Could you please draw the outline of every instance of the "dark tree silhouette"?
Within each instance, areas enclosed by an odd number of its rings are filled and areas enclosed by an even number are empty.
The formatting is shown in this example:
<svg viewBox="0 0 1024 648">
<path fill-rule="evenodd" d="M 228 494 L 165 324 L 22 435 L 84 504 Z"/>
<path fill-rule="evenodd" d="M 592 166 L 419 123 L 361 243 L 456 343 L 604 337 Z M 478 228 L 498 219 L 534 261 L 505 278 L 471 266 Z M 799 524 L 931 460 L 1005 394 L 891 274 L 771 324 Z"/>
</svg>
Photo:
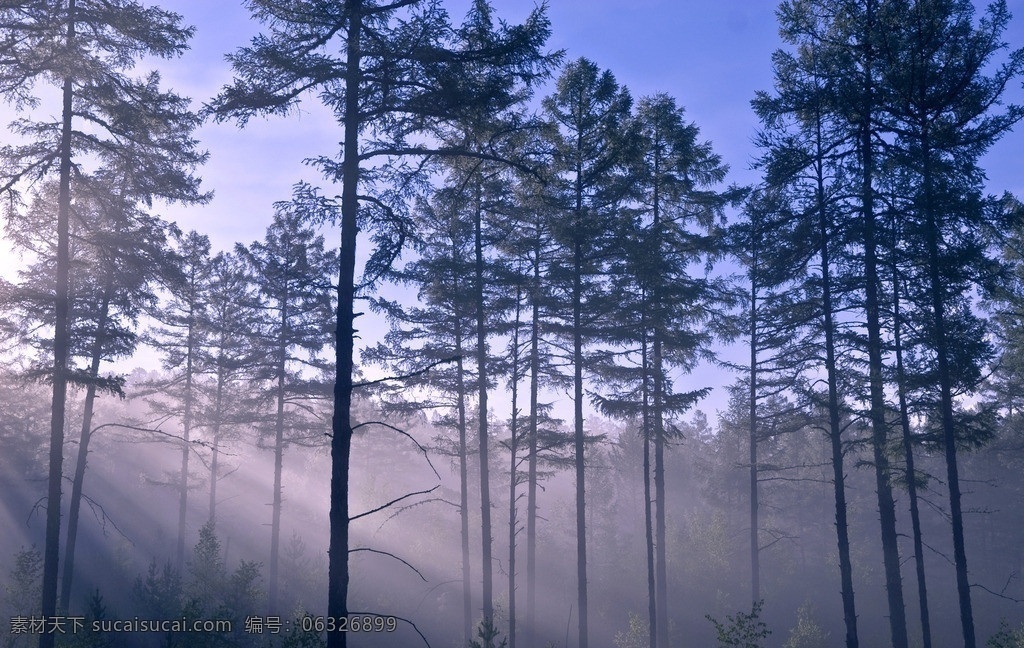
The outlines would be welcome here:
<svg viewBox="0 0 1024 648">
<path fill-rule="evenodd" d="M 632 101 L 627 90 L 619 86 L 613 75 L 584 58 L 568 63 L 559 77 L 555 92 L 543 100 L 544 111 L 553 128 L 551 136 L 555 151 L 550 196 L 558 213 L 552 233 L 559 249 L 558 261 L 552 264 L 548 279 L 565 310 L 555 332 L 568 343 L 567 362 L 573 367 L 574 441 L 576 490 L 577 588 L 579 647 L 588 646 L 587 543 L 586 514 L 584 395 L 585 348 L 596 338 L 595 326 L 609 308 L 602 300 L 611 236 L 614 231 L 615 209 L 627 197 L 623 178 L 627 162 L 626 147 L 629 142 L 623 131 L 628 126 Z"/>
<path fill-rule="evenodd" d="M 353 0 L 300 12 L 271 0 L 256 0 L 249 5 L 254 17 L 267 25 L 267 32 L 230 57 L 238 78 L 215 99 L 212 109 L 220 119 L 236 118 L 241 124 L 256 114 L 287 114 L 307 91 L 313 91 L 331 109 L 345 129 L 340 156 L 317 157 L 316 164 L 329 178 L 341 181 L 341 250 L 336 321 L 336 368 L 333 417 L 328 606 L 328 614 L 336 619 L 347 615 L 349 529 L 348 484 L 352 431 L 351 415 L 354 359 L 356 294 L 373 284 L 398 250 L 388 245 L 383 255 L 372 255 L 368 274 L 358 284 L 356 278 L 357 231 L 362 226 L 389 240 L 402 236 L 394 205 L 381 197 L 364 193 L 383 172 L 373 165 L 385 157 L 401 158 L 468 154 L 462 150 L 417 143 L 415 136 L 436 131 L 444 125 L 481 109 L 500 109 L 517 99 L 508 92 L 508 80 L 538 78 L 548 68 L 541 50 L 550 30 L 543 9 L 536 10 L 522 26 L 501 26 L 483 49 L 461 41 L 450 27 L 449 17 L 437 3 L 420 0 Z M 332 648 L 346 645 L 347 633 L 330 632 L 327 643 Z M 486 65 L 506 71 L 497 77 L 470 74 Z"/>
<path fill-rule="evenodd" d="M 985 349 L 971 342 L 979 339 L 977 327 L 971 325 L 970 304 L 963 296 L 971 284 L 983 281 L 987 263 L 980 234 L 992 221 L 993 210 L 986 209 L 978 158 L 1024 116 L 1024 106 L 1011 105 L 996 113 L 1007 86 L 1024 72 L 1024 48 L 1010 52 L 1007 61 L 990 72 L 994 57 L 1007 48 L 1002 38 L 1010 17 L 1004 2 L 990 4 L 980 25 L 974 26 L 974 4 L 961 0 L 920 0 L 906 3 L 897 17 L 916 27 L 896 33 L 896 47 L 886 48 L 884 83 L 892 90 L 886 107 L 894 123 L 886 124 L 897 134 L 898 159 L 916 179 L 910 206 L 913 217 L 908 234 L 918 241 L 909 246 L 921 252 L 919 261 L 925 281 L 939 394 L 938 407 L 945 461 L 961 622 L 965 648 L 974 648 L 976 640 L 967 564 L 959 474 L 957 421 L 954 410 L 954 391 L 972 391 L 980 380 L 980 367 L 987 359 Z"/>
</svg>

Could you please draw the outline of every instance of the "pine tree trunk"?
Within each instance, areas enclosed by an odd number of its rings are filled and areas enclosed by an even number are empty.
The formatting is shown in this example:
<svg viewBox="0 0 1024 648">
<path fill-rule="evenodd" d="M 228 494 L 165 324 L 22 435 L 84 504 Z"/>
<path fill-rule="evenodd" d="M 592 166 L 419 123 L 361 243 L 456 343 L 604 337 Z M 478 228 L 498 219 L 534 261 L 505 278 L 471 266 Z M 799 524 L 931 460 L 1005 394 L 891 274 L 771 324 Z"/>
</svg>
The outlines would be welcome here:
<svg viewBox="0 0 1024 648">
<path fill-rule="evenodd" d="M 466 391 L 464 376 L 463 347 L 463 333 L 460 319 L 456 318 L 453 324 L 455 328 L 455 348 L 457 356 L 457 399 L 459 443 L 460 503 L 461 538 L 464 630 L 464 643 L 468 644 L 472 638 L 473 611 L 472 606 L 469 517 L 468 484 L 468 461 Z"/>
<path fill-rule="evenodd" d="M 59 608 L 66 612 L 70 612 L 70 601 L 73 578 L 79 516 L 89 447 L 96 394 L 96 383 L 90 383 L 86 390 L 76 469 L 72 484 L 65 548 L 65 556 Z M 97 379 L 107 333 L 106 330 L 110 298 L 113 288 L 109 276 L 104 285 L 104 290 L 97 323 L 96 334 L 91 352 L 89 377 Z"/>
<path fill-rule="evenodd" d="M 758 493 L 757 376 L 757 285 L 756 281 L 757 251 L 752 249 L 750 301 L 750 359 L 749 382 L 749 478 L 750 506 L 749 517 L 750 529 L 749 533 L 751 574 L 751 589 L 752 605 L 760 601 L 759 530 L 758 510 L 759 506 Z"/>
<path fill-rule="evenodd" d="M 508 611 L 508 648 L 516 648 L 516 602 L 517 522 L 518 436 L 519 432 L 518 427 L 519 416 L 518 403 L 518 385 L 520 377 L 520 369 L 519 336 L 521 320 L 521 287 L 517 285 L 516 296 L 516 313 L 512 339 L 512 361 L 510 443 L 509 522 Z"/>
<path fill-rule="evenodd" d="M 578 648 L 588 648 L 588 630 L 587 559 L 585 491 L 585 438 L 583 404 L 583 361 L 582 300 L 583 257 L 582 240 L 582 169 L 578 155 L 576 173 L 576 210 L 574 216 L 577 222 L 574 230 L 572 306 L 573 355 L 574 443 L 576 494 L 577 574 L 578 596 Z M 577 150 L 582 150 L 582 143 L 578 140 Z"/>
<path fill-rule="evenodd" d="M 190 299 L 187 327 L 184 410 L 182 424 L 182 443 L 180 477 L 178 533 L 176 559 L 178 573 L 183 573 L 185 553 L 189 480 L 189 462 L 191 450 L 191 431 L 193 419 L 194 396 L 193 392 L 194 380 L 194 359 L 196 342 L 195 337 L 196 320 L 195 309 L 197 289 L 197 270 L 193 268 L 189 281 Z"/>
<path fill-rule="evenodd" d="M 873 68 L 873 32 L 875 28 L 875 0 L 867 0 L 863 99 L 859 138 L 861 161 L 861 196 L 862 204 L 865 286 L 865 311 L 868 340 L 868 358 L 872 446 L 881 532 L 891 637 L 893 648 L 907 648 L 908 644 L 896 524 L 895 506 L 892 492 L 890 468 L 887 454 L 888 426 L 885 417 L 884 384 L 877 262 L 876 219 L 874 211 L 874 127 L 872 120 L 875 108 L 872 98 L 874 89 Z"/>
<path fill-rule="evenodd" d="M 642 409 L 643 469 L 645 536 L 647 571 L 649 643 L 651 648 L 658 648 L 658 621 L 655 561 L 651 479 L 651 439 L 652 435 L 651 412 L 651 402 L 649 379 L 650 368 L 648 356 L 646 309 L 641 314 L 641 326 L 642 340 L 641 344 L 642 364 Z"/>
<path fill-rule="evenodd" d="M 221 436 L 221 430 L 223 419 L 223 388 L 226 380 L 223 357 L 218 359 L 217 381 L 214 406 L 215 418 L 213 423 L 210 474 L 209 521 L 211 527 L 215 524 L 217 496 L 217 486 L 219 467 L 219 459 Z M 222 337 L 221 343 L 222 347 L 226 342 Z"/>
<path fill-rule="evenodd" d="M 62 91 L 62 128 L 59 148 L 60 166 L 57 225 L 57 246 L 55 302 L 53 385 L 52 394 L 46 524 L 41 601 L 41 616 L 45 618 L 56 616 L 58 579 L 65 409 L 66 405 L 68 359 L 70 343 L 69 337 L 70 201 L 72 116 L 73 112 L 73 86 L 70 77 L 64 77 Z M 68 13 L 67 46 L 71 49 L 75 40 L 75 0 L 69 0 Z M 39 639 L 39 648 L 53 648 L 56 635 L 52 633 L 41 633 Z"/>
<path fill-rule="evenodd" d="M 280 528 L 283 499 L 282 489 L 284 440 L 285 376 L 287 351 L 284 338 L 288 326 L 287 303 L 289 298 L 286 293 L 281 300 L 281 342 L 278 351 L 277 376 L 274 457 L 274 475 L 270 556 L 268 580 L 268 613 L 278 614 Z"/>
<path fill-rule="evenodd" d="M 666 444 L 664 424 L 664 412 L 665 396 L 661 338 L 657 327 L 654 332 L 652 362 L 653 387 L 654 443 L 654 481 L 656 505 L 655 531 L 658 645 L 664 648 L 668 648 L 667 579 L 667 558 L 666 507 L 667 503 L 665 481 L 664 453 Z"/>
<path fill-rule="evenodd" d="M 907 475 L 907 479 L 918 589 L 919 607 L 922 630 L 922 648 L 931 648 L 931 634 L 922 538 L 916 484 L 915 464 L 911 434 L 909 411 L 906 394 L 906 379 L 903 358 L 901 334 L 901 321 L 899 287 L 900 278 L 897 266 L 894 259 L 892 266 L 893 298 L 893 331 L 894 351 L 896 359 L 897 383 L 903 446 Z"/>
<path fill-rule="evenodd" d="M 845 486 L 844 458 L 838 389 L 838 376 L 835 341 L 834 310 L 832 296 L 829 220 L 826 210 L 825 199 L 821 122 L 820 112 L 816 117 L 816 203 L 818 219 L 818 251 L 821 262 L 822 284 L 822 308 L 825 343 L 828 394 L 829 436 L 833 474 L 833 487 L 838 553 L 847 648 L 858 648 L 859 643 L 852 572 Z"/>
<path fill-rule="evenodd" d="M 943 287 L 941 282 L 939 244 L 939 225 L 932 195 L 934 181 L 932 177 L 930 135 L 926 129 L 922 139 L 924 170 L 923 185 L 925 193 L 926 232 L 930 281 L 929 290 L 933 313 L 936 357 L 938 366 L 940 389 L 940 406 L 942 423 L 944 452 L 946 464 L 954 550 L 954 559 L 963 638 L 965 648 L 975 648 L 976 640 L 966 556 L 960 486 L 959 481 L 952 389 L 952 375 L 949 363 L 949 355 Z"/>
<path fill-rule="evenodd" d="M 665 323 L 659 316 L 655 320 L 652 332 L 652 352 L 654 451 L 655 458 L 654 475 L 655 497 L 657 501 L 655 525 L 656 529 L 655 547 L 656 551 L 657 627 L 658 644 L 663 648 L 668 648 L 666 525 L 666 495 L 664 469 L 664 457 L 665 439 L 664 420 L 665 402 L 664 371 L 662 359 L 662 339 Z M 661 166 L 660 148 L 655 153 L 654 165 L 653 210 L 652 226 L 654 253 L 660 257 L 663 252 L 660 194 Z M 652 301 L 654 308 L 660 312 L 664 307 L 661 296 L 655 290 Z"/>
<path fill-rule="evenodd" d="M 526 529 L 526 603 L 527 610 L 526 627 L 526 645 L 530 648 L 534 648 L 536 635 L 536 545 L 538 458 L 539 388 L 540 361 L 539 354 L 540 322 L 540 240 L 538 231 L 537 244 L 534 251 L 531 315 L 530 350 L 530 422 L 528 444 L 527 510 Z"/>
<path fill-rule="evenodd" d="M 475 260 L 477 337 L 476 356 L 478 375 L 479 419 L 479 443 L 481 510 L 482 568 L 482 609 L 484 622 L 493 621 L 493 585 L 491 507 L 489 495 L 489 469 L 488 432 L 486 319 L 483 270 L 484 271 L 482 235 L 482 212 L 479 181 L 475 188 Z"/>
<path fill-rule="evenodd" d="M 357 232 L 359 166 L 360 42 L 362 18 L 362 0 L 351 0 L 345 4 L 348 9 L 348 37 L 346 45 L 344 144 L 342 168 L 342 209 L 340 267 L 336 321 L 336 367 L 331 452 L 332 459 L 328 591 L 328 616 L 335 620 L 348 615 L 347 592 L 349 581 L 349 470 L 352 438 L 351 411 L 353 379 L 355 272 Z M 327 632 L 327 648 L 347 648 L 347 632 Z"/>
</svg>

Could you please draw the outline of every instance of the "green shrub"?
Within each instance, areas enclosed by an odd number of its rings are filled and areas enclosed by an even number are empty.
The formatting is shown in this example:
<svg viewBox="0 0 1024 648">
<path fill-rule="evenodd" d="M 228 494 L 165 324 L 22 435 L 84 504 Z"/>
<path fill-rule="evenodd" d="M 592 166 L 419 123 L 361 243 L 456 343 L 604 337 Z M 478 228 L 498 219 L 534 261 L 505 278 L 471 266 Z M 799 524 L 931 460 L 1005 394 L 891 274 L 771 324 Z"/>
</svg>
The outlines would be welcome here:
<svg viewBox="0 0 1024 648">
<path fill-rule="evenodd" d="M 1012 629 L 1005 620 L 1001 620 L 999 631 L 986 641 L 986 648 L 1024 648 L 1024 623 L 1017 629 Z"/>
<path fill-rule="evenodd" d="M 762 641 L 770 635 L 771 631 L 759 618 L 763 604 L 763 600 L 754 603 L 750 613 L 739 612 L 734 616 L 728 616 L 725 624 L 706 614 L 706 618 L 715 626 L 719 648 L 763 648 Z"/>
</svg>

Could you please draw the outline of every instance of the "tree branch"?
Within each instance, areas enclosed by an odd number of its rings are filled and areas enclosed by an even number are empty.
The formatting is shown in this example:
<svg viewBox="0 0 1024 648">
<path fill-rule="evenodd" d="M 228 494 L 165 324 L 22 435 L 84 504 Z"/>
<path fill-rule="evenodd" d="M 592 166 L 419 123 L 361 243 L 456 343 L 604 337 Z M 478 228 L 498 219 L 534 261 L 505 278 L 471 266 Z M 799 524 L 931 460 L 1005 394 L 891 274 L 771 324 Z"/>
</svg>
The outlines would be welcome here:
<svg viewBox="0 0 1024 648">
<path fill-rule="evenodd" d="M 359 548 L 349 549 L 348 553 L 353 553 L 363 551 L 388 556 L 404 564 L 417 574 L 424 582 L 429 582 L 418 569 L 405 560 L 389 552 L 365 547 L 361 547 Z"/>
<path fill-rule="evenodd" d="M 349 610 L 348 615 L 359 615 L 381 617 L 389 617 L 408 623 L 419 636 L 423 640 L 424 644 L 427 648 L 431 648 L 430 643 L 416 625 L 411 621 L 402 617 L 390 614 L 386 615 L 374 612 L 354 611 Z"/>
<path fill-rule="evenodd" d="M 403 381 L 423 374 L 428 372 L 435 367 L 439 365 L 454 362 L 458 360 L 460 356 L 452 356 L 434 362 L 416 371 L 407 374 L 395 376 L 391 376 L 375 380 L 352 384 L 353 389 L 391 381 Z"/>
<path fill-rule="evenodd" d="M 367 425 L 380 425 L 406 437 L 414 443 L 423 454 L 425 459 L 439 481 L 441 477 L 429 458 L 428 451 L 413 437 L 407 432 L 397 427 L 381 421 L 367 421 L 356 425 L 352 427 L 353 432 L 360 427 Z"/>
<path fill-rule="evenodd" d="M 416 495 L 420 495 L 429 494 L 441 486 L 437 485 L 432 488 L 427 490 L 408 493 L 371 510 L 358 514 L 349 518 L 349 523 L 363 517 L 379 512 L 403 500 Z"/>
</svg>

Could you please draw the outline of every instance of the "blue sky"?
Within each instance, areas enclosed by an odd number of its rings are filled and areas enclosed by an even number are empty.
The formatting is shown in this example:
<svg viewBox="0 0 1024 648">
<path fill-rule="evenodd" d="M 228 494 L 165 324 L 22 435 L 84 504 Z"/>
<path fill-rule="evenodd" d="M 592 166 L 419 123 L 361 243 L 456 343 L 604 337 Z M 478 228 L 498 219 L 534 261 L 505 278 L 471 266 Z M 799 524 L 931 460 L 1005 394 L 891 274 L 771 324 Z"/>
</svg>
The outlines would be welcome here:
<svg viewBox="0 0 1024 648">
<path fill-rule="evenodd" d="M 674 96 L 731 169 L 729 182 L 754 183 L 758 176 L 749 168 L 756 152 L 751 142 L 759 125 L 748 104 L 756 91 L 772 89 L 771 53 L 781 45 L 774 16 L 776 3 L 769 0 L 550 0 L 551 49 L 565 48 L 568 59 L 584 56 L 613 72 L 620 83 L 629 87 L 635 98 L 660 91 Z M 315 100 L 306 99 L 297 113 L 285 118 L 253 119 L 243 131 L 230 124 L 205 124 L 196 135 L 212 156 L 201 173 L 206 188 L 215 191 L 215 198 L 205 206 L 160 206 L 160 211 L 186 229 L 196 229 L 210 236 L 216 249 L 230 249 L 236 241 L 247 243 L 261 238 L 271 219 L 273 202 L 289 198 L 291 185 L 302 179 L 319 181 L 317 174 L 301 162 L 308 156 L 337 153 L 342 130 Z M 151 62 L 161 68 L 166 84 L 194 100 L 196 107 L 209 100 L 232 76 L 223 55 L 246 43 L 259 29 L 239 2 L 228 0 L 162 0 L 160 6 L 177 12 L 197 28 L 191 50 L 178 60 Z M 1002 140 L 986 158 L 991 192 L 1007 189 L 1024 196 L 1020 162 L 1024 139 L 1024 126 Z M 493 0 L 499 16 L 515 22 L 525 17 L 535 3 L 527 0 Z M 1024 46 L 1024 0 L 1010 0 L 1009 7 L 1016 16 L 1005 36 L 1011 46 Z M 444 4 L 457 20 L 463 15 L 469 0 L 452 0 Z M 1010 90 L 1009 97 L 1024 103 L 1024 94 L 1018 85 Z M 712 412 L 723 403 L 720 392 L 705 408 Z M 11 260 L 0 259 L 0 272 L 10 273 Z M 43 107 L 48 115 L 57 112 L 57 106 Z M 732 378 L 722 374 L 716 380 L 729 382 Z M 0 114 L 2 120 L 10 114 L 5 108 Z"/>
<path fill-rule="evenodd" d="M 758 125 L 748 103 L 757 90 L 772 88 L 771 53 L 781 45 L 774 16 L 776 2 L 764 0 L 673 1 L 551 0 L 549 9 L 553 30 L 551 48 L 565 48 L 568 59 L 583 56 L 612 71 L 620 83 L 628 86 L 636 97 L 662 91 L 674 96 L 731 168 L 730 181 L 749 183 L 757 180 L 749 166 L 756 153 L 751 143 Z M 290 185 L 301 178 L 316 179 L 316 174 L 300 163 L 305 156 L 336 152 L 341 129 L 313 100 L 305 101 L 298 115 L 267 120 L 255 119 L 241 132 L 230 124 L 208 124 L 198 133 L 212 157 L 203 174 L 206 185 L 217 193 L 210 206 L 165 210 L 185 226 L 201 228 L 222 246 L 259 237 L 270 218 L 272 201 L 288 198 Z M 181 59 L 162 65 L 168 84 L 200 103 L 206 101 L 230 78 L 230 69 L 222 55 L 247 42 L 257 29 L 241 5 L 231 1 L 165 0 L 161 6 L 180 12 L 197 30 L 192 49 Z M 1024 129 L 1019 129 L 995 147 L 987 163 L 993 192 L 1009 189 L 1024 195 L 1017 153 L 1024 143 Z M 511 21 L 521 20 L 535 4 L 526 0 L 495 0 L 499 15 Z M 1024 0 L 1012 0 L 1008 6 L 1017 15 L 1006 35 L 1008 42 L 1024 47 Z M 461 18 L 468 0 L 455 0 L 445 3 L 454 17 Z M 1019 87 L 1012 89 L 1011 96 L 1024 101 Z"/>
<path fill-rule="evenodd" d="M 756 90 L 771 87 L 770 53 L 779 45 L 772 2 L 701 2 L 698 9 L 690 3 L 649 1 L 630 2 L 589 2 L 577 0 L 552 0 L 549 10 L 553 28 L 551 49 L 565 49 L 568 59 L 584 56 L 610 71 L 638 97 L 662 91 L 674 95 L 733 170 L 732 180 L 749 183 L 755 176 L 747 170 L 753 153 L 750 142 L 757 126 L 748 104 Z M 270 203 L 288 197 L 290 185 L 300 178 L 316 179 L 316 174 L 300 163 L 305 156 L 336 152 L 341 130 L 314 101 L 305 101 L 298 116 L 253 121 L 241 132 L 229 124 L 206 124 L 199 134 L 212 156 L 203 175 L 207 184 L 217 195 L 207 207 L 165 210 L 186 226 L 208 230 L 216 243 L 224 246 L 258 237 L 270 219 Z M 208 3 L 191 0 L 167 0 L 162 5 L 178 12 L 198 28 L 192 50 L 179 60 L 163 66 L 168 84 L 199 102 L 205 101 L 230 79 L 230 70 L 222 55 L 247 41 L 256 29 L 240 6 L 229 2 Z M 500 0 L 495 3 L 500 16 L 512 21 L 521 20 L 535 4 L 524 0 Z M 455 18 L 461 17 L 468 2 L 461 0 L 446 5 Z"/>
</svg>

